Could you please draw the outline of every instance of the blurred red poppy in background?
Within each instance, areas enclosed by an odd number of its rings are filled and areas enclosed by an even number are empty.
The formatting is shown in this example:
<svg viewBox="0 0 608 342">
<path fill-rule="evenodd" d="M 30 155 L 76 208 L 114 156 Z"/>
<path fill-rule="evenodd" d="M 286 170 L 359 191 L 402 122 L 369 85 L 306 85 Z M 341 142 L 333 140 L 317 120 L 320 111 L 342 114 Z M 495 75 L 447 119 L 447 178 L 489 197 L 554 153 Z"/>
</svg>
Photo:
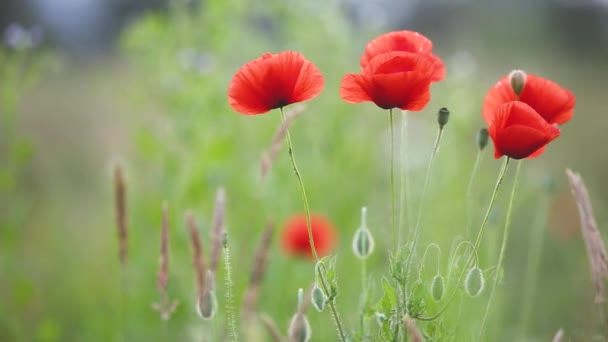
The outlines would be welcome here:
<svg viewBox="0 0 608 342">
<path fill-rule="evenodd" d="M 371 60 L 380 55 L 390 52 L 406 52 L 418 54 L 426 58 L 433 66 L 433 72 L 431 80 L 435 82 L 444 79 L 446 72 L 445 66 L 441 59 L 432 53 L 433 44 L 428 38 L 418 32 L 410 31 L 394 31 L 382 35 L 374 39 L 367 44 L 360 63 L 363 70 Z"/>
<path fill-rule="evenodd" d="M 296 214 L 287 219 L 284 225 L 282 236 L 282 247 L 285 252 L 290 255 L 312 259 L 313 256 L 309 241 L 305 214 Z M 335 245 L 336 239 L 336 232 L 331 222 L 324 216 L 317 214 L 311 214 L 311 225 L 313 238 L 318 256 L 322 257 L 331 253 Z"/>
<path fill-rule="evenodd" d="M 315 97 L 322 91 L 324 84 L 323 76 L 314 64 L 306 59 L 302 54 L 292 51 L 287 51 L 276 54 L 266 53 L 260 57 L 247 63 L 239 69 L 229 85 L 228 94 L 229 105 L 237 112 L 246 115 L 254 115 L 266 113 L 272 109 L 281 108 L 290 104 L 306 101 Z"/>
<path fill-rule="evenodd" d="M 509 75 L 502 78 L 495 86 L 491 88 L 485 98 L 482 111 L 485 122 L 490 125 L 494 117 L 498 107 L 507 102 L 518 100 L 527 104 L 531 107 L 549 124 L 564 124 L 572 118 L 575 104 L 575 96 L 568 90 L 549 80 L 530 74 L 524 74 L 523 87 L 518 98 L 514 92 Z"/>
<path fill-rule="evenodd" d="M 519 101 L 512 101 L 501 105 L 495 110 L 494 117 L 489 127 L 488 132 L 494 143 L 495 153 L 496 160 L 504 155 L 514 159 L 522 159 L 536 156 L 543 147 L 560 135 L 560 130 L 554 125 L 547 123 L 531 106 Z"/>
<path fill-rule="evenodd" d="M 379 107 L 383 109 L 399 108 L 403 110 L 416 111 L 423 110 L 430 100 L 430 86 L 434 70 L 432 63 L 425 57 L 414 53 L 404 52 L 388 52 L 372 58 L 364 67 L 362 74 L 348 74 L 344 76 L 340 88 L 340 95 L 343 100 L 350 103 L 373 102 Z"/>
</svg>

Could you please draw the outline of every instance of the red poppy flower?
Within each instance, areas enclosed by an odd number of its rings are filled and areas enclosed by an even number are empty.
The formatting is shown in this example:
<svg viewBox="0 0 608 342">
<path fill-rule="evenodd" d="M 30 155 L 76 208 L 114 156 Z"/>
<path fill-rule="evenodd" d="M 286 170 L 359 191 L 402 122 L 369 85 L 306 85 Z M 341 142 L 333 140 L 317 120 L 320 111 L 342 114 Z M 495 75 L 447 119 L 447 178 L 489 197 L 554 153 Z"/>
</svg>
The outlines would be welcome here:
<svg viewBox="0 0 608 342">
<path fill-rule="evenodd" d="M 291 217 L 286 221 L 282 235 L 282 247 L 287 254 L 297 256 L 309 258 L 313 257 L 311 248 L 309 242 L 306 219 L 305 214 L 298 214 Z M 328 255 L 333 249 L 336 241 L 336 233 L 334 228 L 330 221 L 324 216 L 317 214 L 311 214 L 311 224 L 313 239 L 318 256 L 321 257 Z"/>
<path fill-rule="evenodd" d="M 314 64 L 306 59 L 302 54 L 290 50 L 276 54 L 266 53 L 260 57 L 242 66 L 235 75 L 229 86 L 228 93 L 229 104 L 236 112 L 246 115 L 262 114 L 274 109 L 283 107 L 287 105 L 312 99 L 320 93 L 324 85 L 324 80 L 322 75 Z"/>
<path fill-rule="evenodd" d="M 433 44 L 428 38 L 418 32 L 408 31 L 397 31 L 384 34 L 374 39 L 368 43 L 360 62 L 362 68 L 365 68 L 370 61 L 375 57 L 384 53 L 397 51 L 414 53 L 425 57 L 430 61 L 433 66 L 433 72 L 432 81 L 440 81 L 445 77 L 446 71 L 445 65 L 440 58 L 432 53 Z"/>
<path fill-rule="evenodd" d="M 372 58 L 363 69 L 363 74 L 348 74 L 344 76 L 340 89 L 340 95 L 343 100 L 350 103 L 373 102 L 381 108 L 386 109 L 399 108 L 405 110 L 420 111 L 430 102 L 430 86 L 434 70 L 432 63 L 425 57 L 417 54 L 406 52 L 388 52 Z"/>
<path fill-rule="evenodd" d="M 483 117 L 487 124 L 490 125 L 494 117 L 497 108 L 506 102 L 518 100 L 527 104 L 533 108 L 545 121 L 551 124 L 563 124 L 570 120 L 573 114 L 575 102 L 575 97 L 570 91 L 563 88 L 551 81 L 531 74 L 526 74 L 522 91 L 518 98 L 513 90 L 508 76 L 503 77 L 487 94 L 483 105 Z"/>
<path fill-rule="evenodd" d="M 560 130 L 554 125 L 547 123 L 531 106 L 519 101 L 513 101 L 500 105 L 494 113 L 494 118 L 488 129 L 489 134 L 494 143 L 495 153 L 496 160 L 504 155 L 514 159 L 520 159 L 533 157 L 539 155 L 547 144 L 560 135 Z"/>
</svg>

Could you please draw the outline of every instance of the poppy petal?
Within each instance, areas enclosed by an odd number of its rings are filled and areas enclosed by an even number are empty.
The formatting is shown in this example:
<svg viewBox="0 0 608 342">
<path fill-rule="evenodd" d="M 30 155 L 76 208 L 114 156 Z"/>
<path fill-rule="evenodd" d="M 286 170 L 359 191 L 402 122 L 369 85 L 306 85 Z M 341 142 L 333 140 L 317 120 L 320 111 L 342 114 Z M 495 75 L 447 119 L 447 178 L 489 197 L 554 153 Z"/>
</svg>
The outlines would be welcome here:
<svg viewBox="0 0 608 342">
<path fill-rule="evenodd" d="M 370 79 L 367 92 L 375 104 L 384 109 L 399 108 L 403 110 L 420 111 L 427 105 L 430 100 L 430 85 L 433 72 L 433 65 L 424 57 L 413 53 L 403 52 L 389 52 L 376 57 L 371 60 L 364 71 L 365 75 Z"/>
<path fill-rule="evenodd" d="M 272 98 L 265 87 L 265 81 L 268 70 L 266 61 L 273 56 L 270 54 L 266 54 L 244 65 L 238 70 L 229 86 L 228 93 L 229 104 L 236 112 L 247 115 L 252 115 L 266 113 L 272 109 Z"/>
<path fill-rule="evenodd" d="M 539 156 L 544 150 L 544 146 L 559 136 L 560 132 L 556 126 L 549 124 L 530 106 L 520 101 L 514 101 L 503 104 L 499 107 L 489 128 L 489 133 L 494 143 L 495 151 L 495 158 L 500 158 L 503 154 L 515 159 L 519 159 Z"/>
<path fill-rule="evenodd" d="M 483 118 L 487 125 L 491 125 L 498 108 L 499 107 L 504 104 L 511 101 L 515 101 L 517 97 L 516 96 L 511 87 L 508 77 L 504 77 L 491 88 L 487 94 L 484 100 L 482 111 Z"/>
<path fill-rule="evenodd" d="M 285 105 L 293 103 L 305 101 L 315 97 L 322 91 L 324 84 L 324 80 L 322 75 L 315 65 L 306 59 L 302 54 L 292 51 L 286 51 L 278 54 L 272 59 L 271 72 L 266 80 L 266 84 L 267 88 L 272 90 L 272 93 L 280 98 L 284 99 Z"/>
<path fill-rule="evenodd" d="M 296 214 L 288 219 L 284 225 L 282 236 L 282 246 L 284 251 L 290 255 L 304 257 L 310 259 L 313 257 L 309 239 L 306 218 L 305 214 Z M 311 214 L 311 227 L 313 239 L 317 253 L 321 257 L 328 255 L 334 248 L 336 240 L 336 232 L 331 222 L 324 216 L 317 214 Z"/>
<path fill-rule="evenodd" d="M 324 84 L 323 76 L 316 67 L 301 54 L 293 51 L 286 51 L 274 55 L 267 53 L 257 59 L 246 64 L 238 70 L 229 86 L 228 93 L 229 104 L 236 111 L 242 114 L 249 115 L 263 114 L 273 109 L 278 108 L 294 103 L 309 100 L 317 96 L 323 88 Z"/>
<path fill-rule="evenodd" d="M 368 87 L 369 88 L 367 79 L 363 75 L 357 74 L 348 74 L 343 77 L 340 87 L 340 97 L 346 102 L 355 104 L 358 103 L 372 101 L 370 97 L 367 92 Z"/>
<path fill-rule="evenodd" d="M 362 69 L 375 57 L 382 54 L 393 51 L 400 51 L 427 55 L 432 51 L 433 45 L 429 39 L 420 33 L 412 31 L 394 31 L 382 35 L 372 40 L 366 45 L 365 50 L 360 62 Z"/>
<path fill-rule="evenodd" d="M 446 75 L 446 68 L 443 62 L 437 55 L 432 54 L 428 56 L 430 60 L 433 65 L 434 69 L 432 80 L 434 82 L 440 81 L 444 79 Z"/>
<path fill-rule="evenodd" d="M 538 112 L 548 123 L 555 124 L 563 124 L 570 120 L 573 114 L 575 103 L 575 97 L 570 91 L 563 88 L 556 83 L 538 76 L 528 74 L 525 85 L 521 94 L 519 100 L 528 104 Z"/>
<path fill-rule="evenodd" d="M 575 97 L 570 91 L 563 88 L 556 83 L 538 76 L 530 74 L 526 74 L 526 81 L 518 100 L 524 102 L 529 105 L 550 124 L 563 124 L 570 120 L 573 114 L 575 103 Z M 497 108 L 501 105 L 507 102 L 516 100 L 518 98 L 512 89 L 508 75 L 499 80 L 497 84 L 488 92 L 484 101 L 482 112 L 485 122 L 489 125 Z"/>
</svg>

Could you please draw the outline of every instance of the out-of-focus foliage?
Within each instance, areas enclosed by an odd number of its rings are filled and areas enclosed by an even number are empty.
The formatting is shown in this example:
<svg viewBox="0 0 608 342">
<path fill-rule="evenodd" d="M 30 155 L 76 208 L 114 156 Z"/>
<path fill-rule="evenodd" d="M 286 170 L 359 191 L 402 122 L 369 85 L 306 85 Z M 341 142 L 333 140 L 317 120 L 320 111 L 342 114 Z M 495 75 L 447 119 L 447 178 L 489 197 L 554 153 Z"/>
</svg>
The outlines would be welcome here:
<svg viewBox="0 0 608 342">
<path fill-rule="evenodd" d="M 0 300 L 0 341 L 116 341 L 124 328 L 128 341 L 187 340 L 223 341 L 227 330 L 222 265 L 217 276 L 218 313 L 212 321 L 201 321 L 195 311 L 196 289 L 183 213 L 192 208 L 200 228 L 205 252 L 210 250 L 209 234 L 215 190 L 222 185 L 227 191 L 226 216 L 237 309 L 241 302 L 261 232 L 268 221 L 277 222 L 277 235 L 286 216 L 304 209 L 285 149 L 264 184 L 258 182 L 261 152 L 267 148 L 281 119 L 277 111 L 255 117 L 239 116 L 228 107 L 226 92 L 230 79 L 242 64 L 267 52 L 298 50 L 318 66 L 327 79 L 323 94 L 306 104 L 306 109 L 292 127 L 295 154 L 300 166 L 312 210 L 328 216 L 338 228 L 340 243 L 336 252 L 335 275 L 339 290 L 337 305 L 348 331 L 358 329 L 361 291 L 359 260 L 352 254 L 350 241 L 359 225 L 360 206 L 368 206 L 368 224 L 377 245 L 367 264 L 369 284 L 367 315 L 370 331 L 390 334 L 390 322 L 384 321 L 397 299 L 389 266 L 391 255 L 388 113 L 370 104 L 353 106 L 339 100 L 338 89 L 342 75 L 359 71 L 359 57 L 367 40 L 391 28 L 353 25 L 340 1 L 267 1 L 209 0 L 194 5 L 175 0 L 167 13 L 149 13 L 130 24 L 121 38 L 120 72 L 95 74 L 93 92 L 103 90 L 108 103 L 128 103 L 129 114 L 118 121 L 127 138 L 116 140 L 112 130 L 75 132 L 73 145 L 87 146 L 87 139 L 122 146 L 120 160 L 126 168 L 130 251 L 125 280 L 126 294 L 121 294 L 121 277 L 117 254 L 110 176 L 95 168 L 112 162 L 103 152 L 74 149 L 72 164 L 58 166 L 43 180 L 63 189 L 45 198 L 35 198 L 21 177 L 31 153 L 41 154 L 24 141 L 14 123 L 19 109 L 19 95 L 30 78 L 21 77 L 27 62 L 26 75 L 40 75 L 38 57 L 17 51 L 0 51 L 0 81 L 2 117 L 8 124 L 0 135 L 0 152 L 9 157 L 8 167 L 0 169 L 1 200 L 9 205 L 1 217 L 0 289 L 10 300 Z M 431 282 L 438 272 L 447 277 L 461 272 L 462 259 L 452 263 L 452 251 L 465 233 L 467 221 L 465 198 L 467 183 L 477 152 L 475 135 L 482 122 L 479 111 L 486 88 L 464 50 L 450 53 L 436 45 L 449 70 L 446 80 L 433 86 L 431 103 L 424 112 L 408 114 L 406 165 L 411 182 L 410 197 L 405 200 L 403 232 L 406 237 L 421 201 L 422 185 L 436 132 L 436 110 L 445 106 L 452 112 L 438 154 L 425 204 L 419 253 L 432 241 L 442 249 L 437 270 L 435 253 L 429 253 L 408 310 L 426 317 L 438 312 L 457 285 L 447 280 L 444 297 L 437 302 L 431 297 Z M 594 313 L 587 287 L 583 247 L 551 239 L 545 229 L 548 209 L 558 195 L 544 182 L 563 173 L 550 169 L 544 159 L 527 162 L 516 205 L 507 262 L 487 334 L 489 340 L 546 340 L 561 326 L 583 341 L 600 330 L 595 320 L 577 321 L 581 313 Z M 274 240 L 258 309 L 273 318 L 284 335 L 296 307 L 296 290 L 313 285 L 314 267 L 308 260 L 293 259 L 282 254 Z M 487 299 L 487 291 L 472 299 L 460 290 L 449 310 L 437 321 L 417 323 L 431 341 L 468 341 L 475 338 Z M 168 295 L 181 304 L 165 326 L 150 305 L 158 301 L 156 278 L 162 201 L 169 202 L 171 241 Z M 493 277 L 512 174 L 508 174 L 481 248 L 479 265 L 488 280 Z M 490 195 L 499 166 L 487 148 L 472 193 L 472 232 L 476 232 Z M 314 341 L 335 341 L 335 330 L 326 306 L 324 312 L 308 311 Z M 269 340 L 266 331 L 256 319 L 245 340 Z M 539 251 L 540 269 L 532 283 L 525 267 L 535 257 L 527 251 Z M 71 169 L 94 160 L 95 169 L 85 176 L 72 177 Z M 78 89 L 69 89 L 68 101 L 75 112 L 79 111 Z M 86 104 L 99 107 L 92 127 L 107 120 L 104 105 Z M 504 59 L 493 61 L 506 71 L 517 66 Z M 400 114 L 394 122 L 398 133 Z"/>
</svg>

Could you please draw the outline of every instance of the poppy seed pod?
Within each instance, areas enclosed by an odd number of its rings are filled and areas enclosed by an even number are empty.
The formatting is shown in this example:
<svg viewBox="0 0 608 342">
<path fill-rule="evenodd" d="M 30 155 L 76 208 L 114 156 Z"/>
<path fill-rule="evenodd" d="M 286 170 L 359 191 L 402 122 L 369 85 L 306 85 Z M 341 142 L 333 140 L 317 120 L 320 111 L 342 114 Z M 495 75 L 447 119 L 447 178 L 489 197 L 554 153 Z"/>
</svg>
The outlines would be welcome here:
<svg viewBox="0 0 608 342">
<path fill-rule="evenodd" d="M 450 113 L 448 109 L 444 107 L 443 107 L 439 109 L 437 116 L 437 120 L 441 130 L 443 128 L 448 122 Z"/>
<path fill-rule="evenodd" d="M 483 150 L 487 145 L 489 140 L 489 136 L 488 129 L 486 128 L 482 128 L 478 131 L 477 138 L 477 143 L 479 147 L 480 150 Z"/>
<path fill-rule="evenodd" d="M 482 293 L 485 286 L 485 279 L 482 270 L 477 267 L 473 267 L 469 270 L 468 270 L 465 278 L 464 285 L 465 292 L 471 297 L 475 297 Z"/>
<path fill-rule="evenodd" d="M 436 301 L 440 301 L 443 297 L 445 290 L 445 282 L 444 277 L 439 274 L 437 274 L 432 280 L 430 290 L 432 298 Z"/>
<path fill-rule="evenodd" d="M 513 70 L 509 75 L 509 81 L 512 89 L 514 93 L 518 96 L 521 94 L 524 88 L 526 79 L 526 73 L 522 70 Z"/>
</svg>

